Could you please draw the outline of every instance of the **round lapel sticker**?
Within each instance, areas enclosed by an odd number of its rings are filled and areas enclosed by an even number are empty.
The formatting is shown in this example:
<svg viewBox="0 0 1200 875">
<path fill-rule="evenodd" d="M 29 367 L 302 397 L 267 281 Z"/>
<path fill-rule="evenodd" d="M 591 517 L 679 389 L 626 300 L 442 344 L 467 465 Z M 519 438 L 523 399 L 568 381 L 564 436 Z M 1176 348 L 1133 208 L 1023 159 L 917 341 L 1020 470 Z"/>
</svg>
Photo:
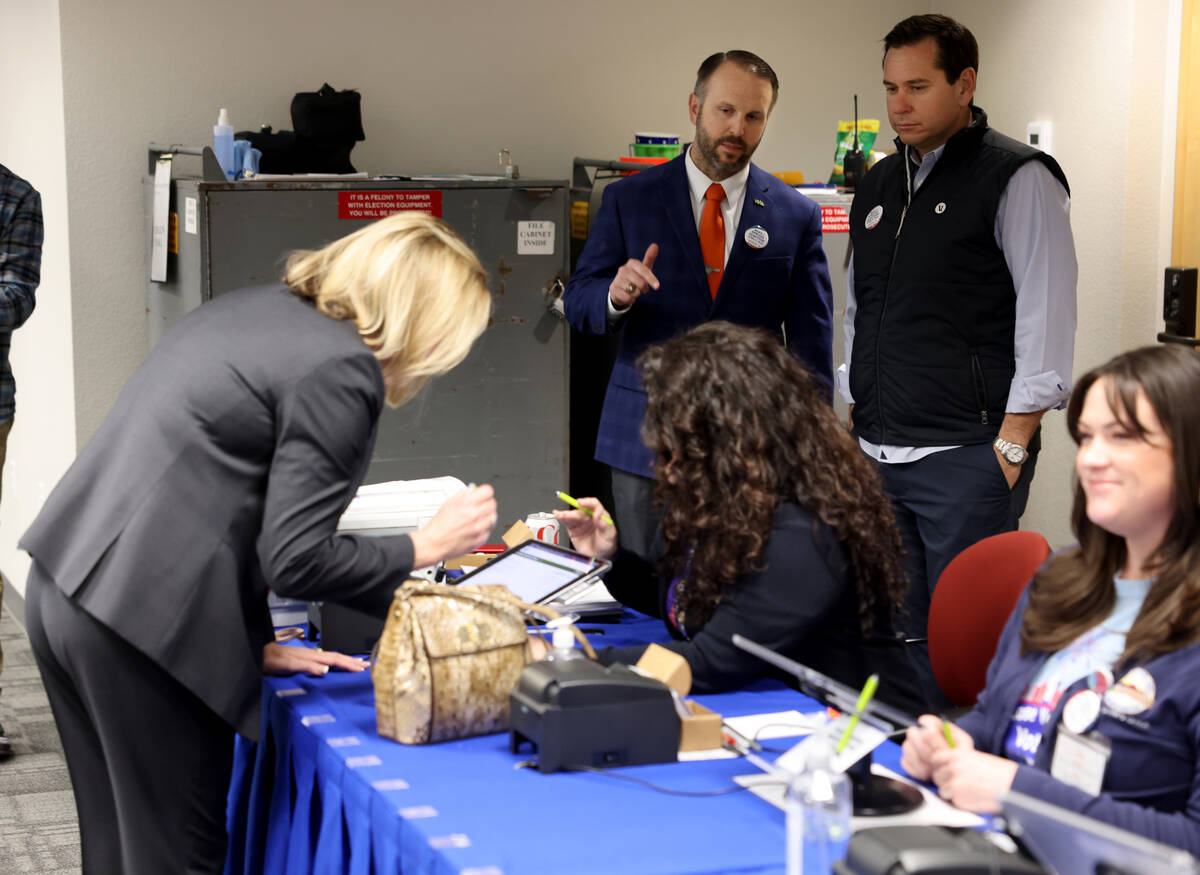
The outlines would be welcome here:
<svg viewBox="0 0 1200 875">
<path fill-rule="evenodd" d="M 877 205 L 870 210 L 865 219 L 864 225 L 867 230 L 874 229 L 881 221 L 883 214 L 883 209 L 882 205 Z"/>
<path fill-rule="evenodd" d="M 1139 667 L 1131 670 L 1105 692 L 1103 697 L 1104 703 L 1117 712 L 1128 715 L 1139 714 L 1155 704 L 1156 690 L 1154 679 L 1146 669 Z"/>
<path fill-rule="evenodd" d="M 1094 690 L 1087 689 L 1076 692 L 1068 699 L 1064 706 L 1062 714 L 1062 723 L 1069 731 L 1081 735 L 1091 729 L 1099 717 L 1101 705 L 1101 695 Z"/>
<path fill-rule="evenodd" d="M 744 239 L 747 245 L 755 249 L 763 249 L 769 241 L 769 233 L 761 226 L 756 225 L 747 229 L 744 235 Z"/>
<path fill-rule="evenodd" d="M 944 202 L 939 202 L 934 209 L 935 213 L 940 215 L 946 211 L 947 207 Z"/>
</svg>

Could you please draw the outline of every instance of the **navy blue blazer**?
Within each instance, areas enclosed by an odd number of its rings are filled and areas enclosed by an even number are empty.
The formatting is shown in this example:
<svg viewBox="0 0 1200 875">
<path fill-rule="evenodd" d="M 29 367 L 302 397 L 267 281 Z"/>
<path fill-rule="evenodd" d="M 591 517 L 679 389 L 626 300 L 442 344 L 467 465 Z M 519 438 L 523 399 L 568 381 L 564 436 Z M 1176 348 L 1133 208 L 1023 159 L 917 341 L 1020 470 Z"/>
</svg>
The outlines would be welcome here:
<svg viewBox="0 0 1200 875">
<path fill-rule="evenodd" d="M 1200 855 L 1200 685 L 1195 681 L 1200 665 L 1200 643 L 1151 660 L 1142 666 L 1154 680 L 1153 704 L 1137 714 L 1122 714 L 1104 704 L 1095 729 L 1111 742 L 1112 749 L 1098 797 L 1054 779 L 1049 772 L 1063 706 L 1073 693 L 1087 687 L 1085 678 L 1065 689 L 1044 733 L 1033 766 L 1019 765 L 1012 786 L 1014 790 Z M 1022 693 L 1049 656 L 1045 653 L 1020 654 L 1020 631 L 1029 593 L 1025 592 L 1010 617 L 988 670 L 986 685 L 974 709 L 957 724 L 973 738 L 976 749 L 1004 757 L 1004 738 Z M 1117 668 L 1114 672 L 1119 680 L 1128 668 Z"/>
<path fill-rule="evenodd" d="M 822 242 L 820 209 L 814 203 L 752 163 L 741 218 L 716 299 L 710 298 L 688 186 L 684 155 L 608 186 L 583 252 L 565 291 L 565 309 L 568 320 L 579 331 L 598 335 L 616 329 L 622 337 L 604 403 L 595 452 L 596 460 L 632 473 L 652 477 L 653 457 L 639 437 L 647 400 L 634 364 L 639 354 L 649 346 L 669 339 L 712 319 L 765 328 L 785 337 L 787 346 L 802 359 L 831 398 L 832 376 L 831 286 Z M 610 328 L 607 317 L 608 288 L 615 273 L 630 258 L 641 258 L 651 243 L 659 243 L 659 254 L 653 269 L 662 286 L 640 298 L 617 325 Z M 745 232 L 758 225 L 770 236 L 766 246 L 757 250 L 745 244 Z"/>
</svg>

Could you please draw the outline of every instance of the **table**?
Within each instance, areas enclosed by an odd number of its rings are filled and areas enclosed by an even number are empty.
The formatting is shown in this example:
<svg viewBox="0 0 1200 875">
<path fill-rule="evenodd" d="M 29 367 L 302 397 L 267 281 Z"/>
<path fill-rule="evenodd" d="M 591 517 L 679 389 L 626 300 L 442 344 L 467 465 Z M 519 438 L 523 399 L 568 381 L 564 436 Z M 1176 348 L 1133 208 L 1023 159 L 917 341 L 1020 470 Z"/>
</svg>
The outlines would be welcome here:
<svg viewBox="0 0 1200 875">
<path fill-rule="evenodd" d="M 376 734 L 373 692 L 369 674 L 332 673 L 322 678 L 268 678 L 264 685 L 262 737 L 258 746 L 239 738 L 229 800 L 230 850 L 226 873 L 430 873 L 434 875 L 518 875 L 522 873 L 783 873 L 786 830 L 783 813 L 746 791 L 701 798 L 670 796 L 606 775 L 587 773 L 542 774 L 513 766 L 531 757 L 528 751 L 509 753 L 508 732 L 425 746 L 404 746 Z M 614 771 L 677 790 L 712 791 L 733 787 L 732 776 L 757 771 L 742 758 L 622 768 Z M 820 707 L 815 702 L 777 681 L 761 680 L 737 692 L 695 697 L 707 707 L 726 716 Z M 605 628 L 607 634 L 591 638 L 598 647 L 665 638 L 661 621 L 644 618 Z M 893 745 L 876 758 L 896 769 L 900 750 Z"/>
</svg>

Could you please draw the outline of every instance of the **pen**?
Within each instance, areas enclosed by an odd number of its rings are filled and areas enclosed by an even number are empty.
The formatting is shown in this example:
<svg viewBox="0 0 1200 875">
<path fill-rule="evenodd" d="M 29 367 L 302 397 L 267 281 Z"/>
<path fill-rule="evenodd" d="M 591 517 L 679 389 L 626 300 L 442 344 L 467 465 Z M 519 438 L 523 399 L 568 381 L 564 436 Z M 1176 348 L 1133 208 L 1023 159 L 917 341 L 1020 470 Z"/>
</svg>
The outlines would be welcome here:
<svg viewBox="0 0 1200 875">
<path fill-rule="evenodd" d="M 862 713 L 872 699 L 877 688 L 879 679 L 877 674 L 872 674 L 868 678 L 863 687 L 857 702 L 855 710 L 847 727 L 837 745 L 835 752 L 840 754 L 846 746 L 860 719 Z"/>
<path fill-rule="evenodd" d="M 956 747 L 955 743 L 952 736 L 949 722 L 943 719 L 942 722 L 942 728 L 943 734 L 948 745 L 952 749 Z"/>
<path fill-rule="evenodd" d="M 739 752 L 744 752 L 743 748 L 748 748 L 752 750 L 761 752 L 763 748 L 755 739 L 748 737 L 737 731 L 727 724 L 722 724 L 722 731 L 725 739 L 739 749 Z"/>
<path fill-rule="evenodd" d="M 577 500 L 563 491 L 557 491 L 556 493 L 560 500 L 590 516 L 594 516 L 595 512 L 588 508 L 581 506 Z M 615 525 L 611 517 L 606 514 L 600 518 L 609 525 Z"/>
</svg>

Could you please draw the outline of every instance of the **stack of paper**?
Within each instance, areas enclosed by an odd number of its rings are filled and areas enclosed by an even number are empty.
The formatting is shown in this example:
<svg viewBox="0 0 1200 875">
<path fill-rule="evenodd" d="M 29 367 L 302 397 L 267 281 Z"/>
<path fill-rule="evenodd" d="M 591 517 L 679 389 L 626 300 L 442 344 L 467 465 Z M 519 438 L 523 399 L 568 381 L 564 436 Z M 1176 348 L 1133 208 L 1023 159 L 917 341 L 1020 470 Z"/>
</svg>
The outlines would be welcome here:
<svg viewBox="0 0 1200 875">
<path fill-rule="evenodd" d="M 450 496 L 466 488 L 466 484 L 452 475 L 434 478 L 380 483 L 361 486 L 337 525 L 337 531 L 382 536 L 412 532 L 427 524 Z"/>
</svg>

